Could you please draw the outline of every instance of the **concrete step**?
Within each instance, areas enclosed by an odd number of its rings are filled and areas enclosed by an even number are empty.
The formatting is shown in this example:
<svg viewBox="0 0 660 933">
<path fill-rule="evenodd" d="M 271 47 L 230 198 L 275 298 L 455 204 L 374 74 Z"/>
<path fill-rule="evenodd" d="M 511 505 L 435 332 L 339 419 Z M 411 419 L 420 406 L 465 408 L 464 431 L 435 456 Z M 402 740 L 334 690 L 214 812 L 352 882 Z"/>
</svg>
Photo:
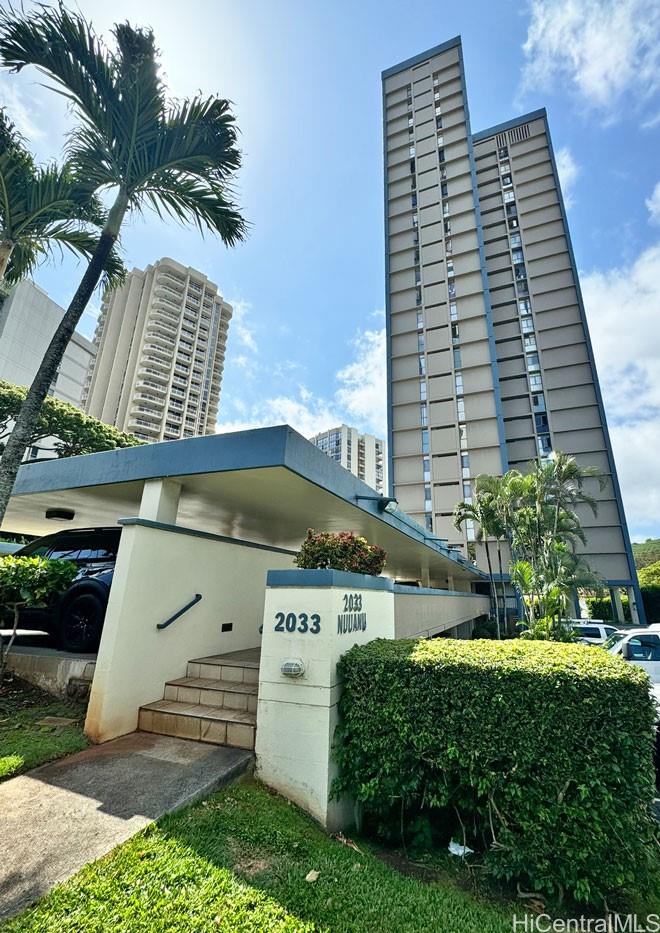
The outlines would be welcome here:
<svg viewBox="0 0 660 933">
<path fill-rule="evenodd" d="M 249 650 L 233 652 L 225 654 L 209 656 L 190 660 L 187 665 L 187 677 L 204 678 L 242 683 L 257 683 L 259 677 L 260 653 L 258 648 Z"/>
<path fill-rule="evenodd" d="M 184 677 L 166 682 L 163 699 L 167 700 L 218 708 L 240 710 L 256 714 L 258 687 L 257 683 L 250 683 L 230 681 L 205 677 Z"/>
<path fill-rule="evenodd" d="M 254 750 L 256 726 L 256 713 L 247 711 L 216 707 L 173 700 L 165 699 L 141 706 L 139 713 L 138 728 L 143 731 L 252 750 Z"/>
</svg>

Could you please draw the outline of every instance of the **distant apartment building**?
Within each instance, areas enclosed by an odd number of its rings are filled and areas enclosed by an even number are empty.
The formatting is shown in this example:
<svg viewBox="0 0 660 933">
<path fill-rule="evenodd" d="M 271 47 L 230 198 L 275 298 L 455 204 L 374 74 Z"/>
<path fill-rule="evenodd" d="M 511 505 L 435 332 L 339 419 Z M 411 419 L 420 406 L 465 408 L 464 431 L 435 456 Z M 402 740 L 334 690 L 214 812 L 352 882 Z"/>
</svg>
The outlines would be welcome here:
<svg viewBox="0 0 660 933">
<path fill-rule="evenodd" d="M 384 442 L 372 435 L 361 434 L 354 428 L 342 425 L 311 437 L 310 441 L 335 461 L 348 470 L 380 494 L 384 493 Z"/>
<path fill-rule="evenodd" d="M 598 515 L 582 509 L 589 563 L 611 587 L 626 587 L 641 610 L 637 578 L 545 110 L 539 110 L 474 134 L 471 130 L 460 37 L 455 38 L 382 72 L 384 125 L 389 482 L 402 508 L 433 533 L 486 566 L 473 524 L 458 532 L 451 517 L 455 504 L 472 498 L 475 478 L 482 473 L 501 474 L 511 467 L 526 470 L 531 460 L 547 458 L 555 449 L 575 456 L 581 465 L 596 467 L 608 481 L 602 492 L 594 481 L 588 485 L 598 500 Z"/>
<path fill-rule="evenodd" d="M 0 308 L 0 379 L 20 386 L 30 386 L 44 357 L 47 348 L 65 312 L 46 292 L 29 280 L 23 280 L 14 287 Z M 66 350 L 57 375 L 52 385 L 50 394 L 61 400 L 82 408 L 82 397 L 87 372 L 95 354 L 94 345 L 76 331 Z"/>
<path fill-rule="evenodd" d="M 85 397 L 86 412 L 145 441 L 171 440 L 213 433 L 216 425 L 229 321 L 233 310 L 218 292 L 218 287 L 198 271 L 166 257 L 143 270 L 133 269 L 120 289 L 105 294 L 94 339 L 98 353 L 89 374 Z"/>
</svg>

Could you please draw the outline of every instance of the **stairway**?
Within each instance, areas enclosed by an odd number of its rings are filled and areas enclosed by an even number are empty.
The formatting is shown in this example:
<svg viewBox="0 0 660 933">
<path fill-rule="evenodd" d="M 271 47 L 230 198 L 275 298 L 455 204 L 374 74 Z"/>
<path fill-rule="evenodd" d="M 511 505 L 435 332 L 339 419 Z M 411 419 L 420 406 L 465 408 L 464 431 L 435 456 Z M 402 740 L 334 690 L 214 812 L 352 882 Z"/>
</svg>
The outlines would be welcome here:
<svg viewBox="0 0 660 933">
<path fill-rule="evenodd" d="M 167 735 L 234 747 L 253 750 L 255 743 L 260 648 L 195 659 L 188 662 L 186 677 L 168 681 L 165 685 L 163 699 L 140 707 L 138 728 L 143 731 Z"/>
</svg>

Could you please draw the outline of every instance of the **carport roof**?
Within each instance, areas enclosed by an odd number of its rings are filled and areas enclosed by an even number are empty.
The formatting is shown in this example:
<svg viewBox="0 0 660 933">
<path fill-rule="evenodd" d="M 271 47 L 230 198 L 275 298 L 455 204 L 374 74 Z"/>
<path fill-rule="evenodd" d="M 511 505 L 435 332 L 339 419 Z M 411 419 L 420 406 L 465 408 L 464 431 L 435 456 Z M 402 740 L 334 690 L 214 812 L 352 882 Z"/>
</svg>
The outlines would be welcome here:
<svg viewBox="0 0 660 933">
<path fill-rule="evenodd" d="M 182 483 L 177 523 L 186 527 L 277 547 L 298 548 L 308 526 L 321 530 L 353 530 L 388 550 L 388 572 L 396 577 L 418 579 L 426 569 L 432 578 L 481 579 L 484 575 L 456 551 L 428 533 L 403 512 L 381 513 L 374 498 L 375 492 L 287 425 L 173 441 L 22 465 L 2 529 L 42 535 L 64 527 L 45 518 L 46 508 L 72 508 L 76 516 L 68 527 L 85 527 L 115 524 L 121 518 L 137 516 L 145 480 L 168 477 Z"/>
</svg>

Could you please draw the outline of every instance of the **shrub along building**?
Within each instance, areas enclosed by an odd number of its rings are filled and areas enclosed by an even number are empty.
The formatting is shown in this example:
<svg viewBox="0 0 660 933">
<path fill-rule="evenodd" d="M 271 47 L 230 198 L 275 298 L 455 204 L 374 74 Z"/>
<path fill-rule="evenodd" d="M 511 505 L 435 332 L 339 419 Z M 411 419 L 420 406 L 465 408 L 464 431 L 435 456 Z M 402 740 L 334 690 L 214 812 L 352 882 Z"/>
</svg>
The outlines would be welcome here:
<svg viewBox="0 0 660 933">
<path fill-rule="evenodd" d="M 608 480 L 604 490 L 593 489 L 599 501 L 598 516 L 581 510 L 589 565 L 608 582 L 620 607 L 619 587 L 627 588 L 634 611 L 643 612 L 627 527 L 545 110 L 539 110 L 474 134 L 471 129 L 460 38 L 456 38 L 383 71 L 386 262 L 386 313 L 388 340 L 388 424 L 390 489 L 406 512 L 485 567 L 483 549 L 475 540 L 475 527 L 468 522 L 464 537 L 453 527 L 452 512 L 457 502 L 471 498 L 474 478 L 481 473 L 498 475 L 560 450 L 575 456 L 581 465 L 596 467 Z"/>
</svg>

